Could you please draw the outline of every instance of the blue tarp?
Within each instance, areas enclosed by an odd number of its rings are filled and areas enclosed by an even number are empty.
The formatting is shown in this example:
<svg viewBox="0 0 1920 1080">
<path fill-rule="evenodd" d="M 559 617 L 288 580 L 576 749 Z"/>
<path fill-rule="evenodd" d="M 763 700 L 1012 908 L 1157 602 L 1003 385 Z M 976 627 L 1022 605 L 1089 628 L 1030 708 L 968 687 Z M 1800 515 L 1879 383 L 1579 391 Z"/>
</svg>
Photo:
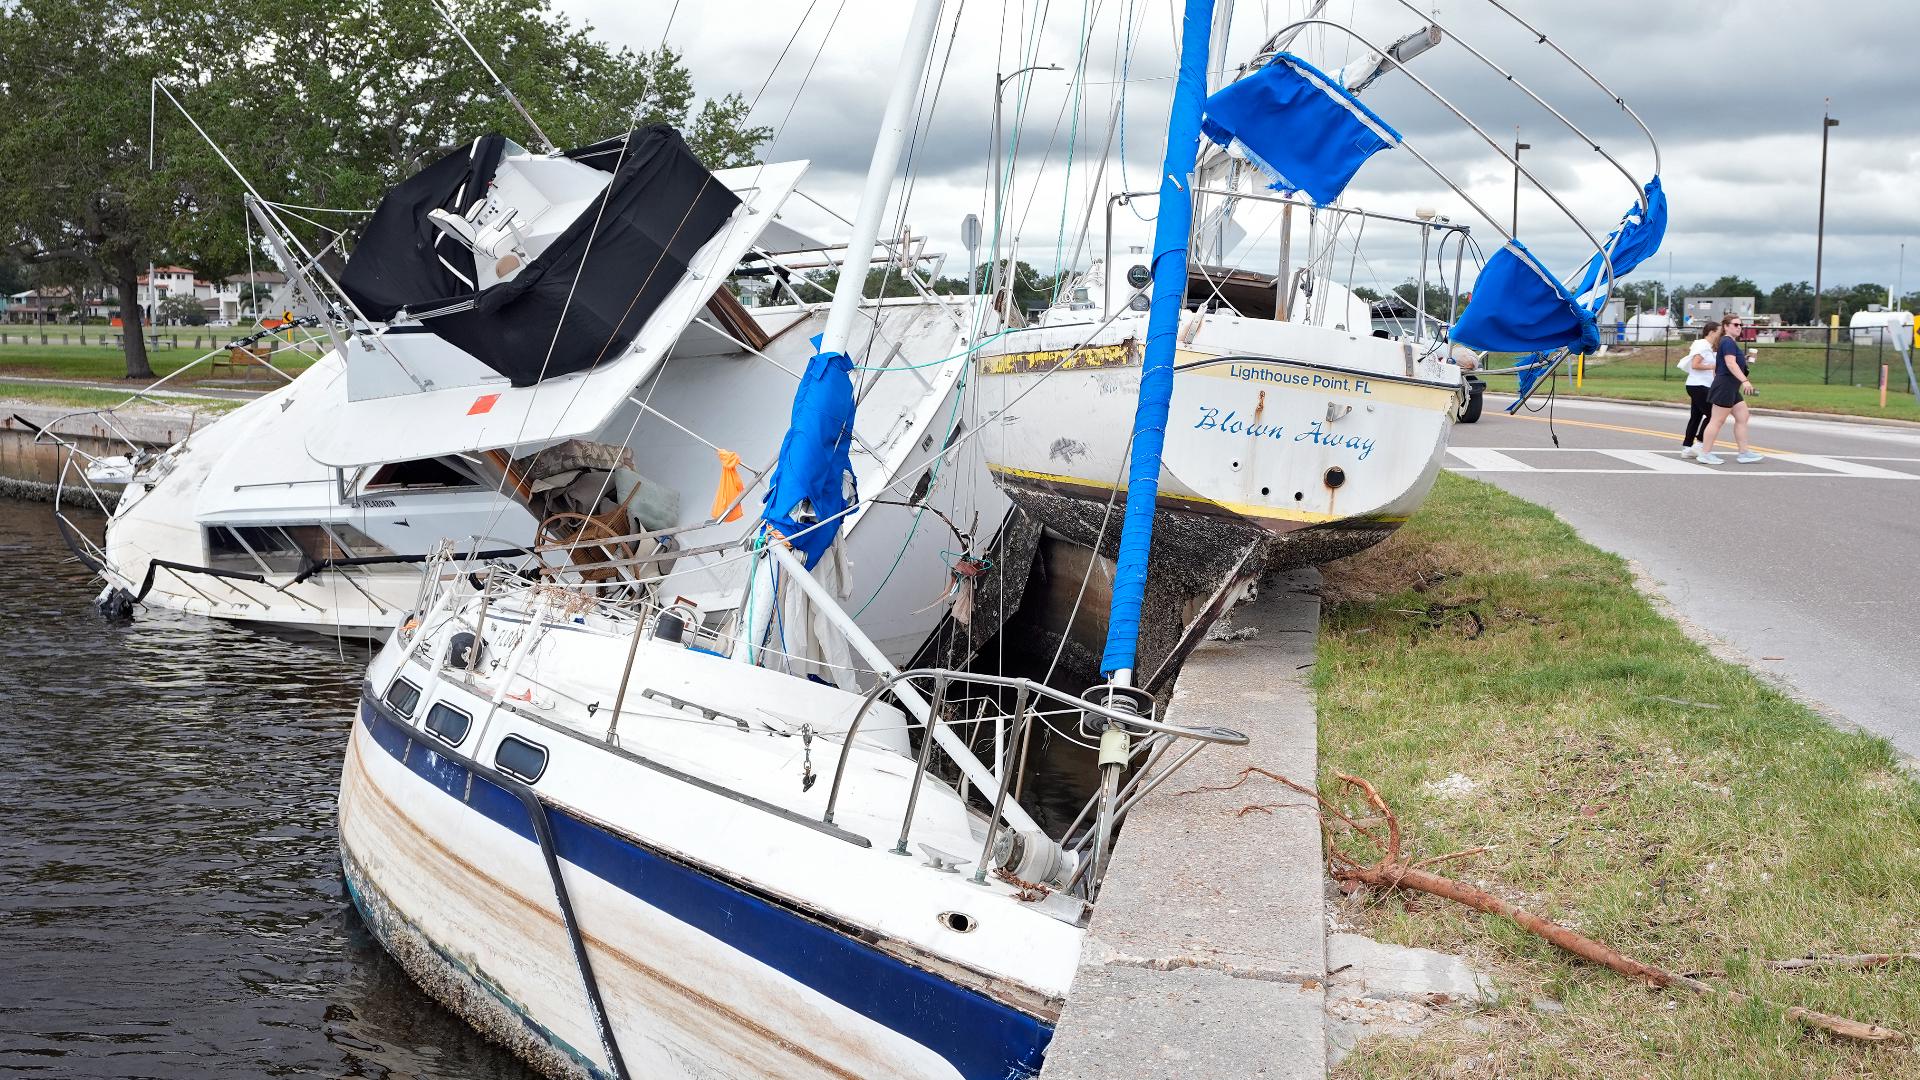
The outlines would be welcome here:
<svg viewBox="0 0 1920 1080">
<path fill-rule="evenodd" d="M 1227 148 L 1237 143 L 1252 163 L 1276 179 L 1271 189 L 1284 192 L 1301 191 L 1323 206 L 1337 198 L 1370 155 L 1401 143 L 1399 134 L 1333 79 L 1297 56 L 1281 52 L 1259 71 L 1224 88 L 1207 99 L 1201 129 L 1207 137 Z"/>
<path fill-rule="evenodd" d="M 794 549 L 802 553 L 806 567 L 812 569 L 829 548 L 845 519 L 839 516 L 851 503 L 852 476 L 850 450 L 855 404 L 850 357 L 840 352 L 815 353 L 796 390 L 788 431 L 784 437 L 765 500 L 763 520 L 790 540 Z M 802 533 L 815 523 L 829 519 L 829 523 Z"/>
<path fill-rule="evenodd" d="M 1612 269 L 1611 279 L 1616 281 L 1624 277 L 1658 250 L 1667 227 L 1667 201 L 1659 176 L 1654 176 L 1644 188 L 1645 207 L 1637 200 L 1623 217 L 1621 225 L 1609 236 L 1605 244 Z M 1589 261 L 1580 277 L 1580 284 L 1572 291 L 1575 296 L 1585 296 L 1599 285 L 1608 264 L 1596 253 Z M 1604 296 L 1592 306 L 1604 305 Z"/>
<path fill-rule="evenodd" d="M 1513 240 L 1497 251 L 1482 270 L 1472 290 L 1471 300 L 1450 331 L 1450 341 L 1484 350 L 1507 352 L 1549 351 L 1564 347 L 1578 353 L 1591 353 L 1600 346 L 1594 317 L 1519 241 Z"/>
</svg>

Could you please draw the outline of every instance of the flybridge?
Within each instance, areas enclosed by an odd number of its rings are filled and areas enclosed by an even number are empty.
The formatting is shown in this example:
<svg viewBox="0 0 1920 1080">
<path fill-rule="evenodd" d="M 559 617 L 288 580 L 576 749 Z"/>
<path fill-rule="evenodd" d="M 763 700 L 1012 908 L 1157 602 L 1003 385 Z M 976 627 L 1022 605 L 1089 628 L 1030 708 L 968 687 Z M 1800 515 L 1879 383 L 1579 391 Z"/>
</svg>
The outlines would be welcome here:
<svg viewBox="0 0 1920 1080">
<path fill-rule="evenodd" d="M 583 437 L 601 428 L 636 386 L 656 369 L 733 269 L 749 253 L 807 170 L 805 160 L 725 169 L 710 176 L 736 206 L 699 246 L 672 260 L 674 273 L 636 282 L 626 273 L 617 278 L 620 295 L 610 291 L 592 302 L 592 327 L 560 322 L 558 309 L 567 305 L 567 290 L 530 298 L 549 318 L 540 341 L 513 339 L 515 351 L 495 366 L 485 361 L 498 342 L 471 336 L 472 324 L 445 334 L 434 324 L 443 318 L 466 319 L 480 312 L 457 311 L 399 325 L 360 338 L 348 346 L 351 399 L 335 422 L 312 431 L 306 446 L 312 457 L 328 466 L 349 467 Z M 454 271 L 472 266 L 477 254 L 426 213 L 440 204 L 421 203 L 419 243 L 438 254 L 451 252 Z M 558 351 L 571 337 L 585 363 L 555 368 L 566 372 L 528 386 L 507 372 L 538 373 L 549 350 Z M 526 261 L 526 268 L 508 267 L 494 289 L 512 289 L 554 249 L 550 246 Z M 589 197 L 574 224 L 552 242 L 557 246 L 577 227 L 590 230 L 600 201 Z M 478 259 L 497 268 L 512 251 L 512 231 L 497 228 L 506 256 Z M 650 299 L 651 310 L 641 321 L 624 314 L 627 302 L 637 308 Z M 670 247 L 680 213 L 656 235 Z M 420 271 L 422 284 L 458 280 Z M 398 289 L 381 297 L 399 315 Z M 556 274 L 562 286 L 572 282 L 576 265 Z M 586 292 L 593 268 L 589 265 L 579 292 Z M 475 304 L 485 303 L 489 290 L 482 290 Z"/>
</svg>

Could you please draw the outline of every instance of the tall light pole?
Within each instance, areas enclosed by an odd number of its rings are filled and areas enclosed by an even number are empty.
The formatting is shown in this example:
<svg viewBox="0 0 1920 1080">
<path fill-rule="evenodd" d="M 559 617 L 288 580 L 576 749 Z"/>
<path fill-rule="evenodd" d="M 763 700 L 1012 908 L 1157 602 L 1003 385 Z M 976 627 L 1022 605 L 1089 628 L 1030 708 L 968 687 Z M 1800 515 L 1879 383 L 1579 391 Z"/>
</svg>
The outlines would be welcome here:
<svg viewBox="0 0 1920 1080">
<path fill-rule="evenodd" d="M 1511 228 L 1511 235 L 1516 238 L 1518 234 L 1517 217 L 1521 175 L 1519 157 L 1521 151 L 1531 148 L 1530 144 L 1521 142 L 1519 138 L 1519 129 L 1517 125 L 1514 147 L 1514 156 L 1513 206 Z"/>
<path fill-rule="evenodd" d="M 1813 321 L 1817 326 L 1820 322 L 1824 232 L 1824 211 L 1828 157 L 1829 130 L 1840 122 L 1830 117 L 1830 97 L 1823 108 L 1822 145 L 1816 248 L 1816 274 L 1814 284 L 1813 311 Z"/>
<path fill-rule="evenodd" d="M 999 292 L 1001 281 L 1000 243 L 1003 232 L 1003 209 L 1001 131 L 1001 98 L 1006 85 L 1023 74 L 1035 71 L 1060 71 L 1064 69 L 1057 64 L 1027 66 L 1005 76 L 998 76 L 992 114 L 993 160 L 993 227 L 990 257 L 989 294 L 997 308 L 1000 301 Z"/>
</svg>

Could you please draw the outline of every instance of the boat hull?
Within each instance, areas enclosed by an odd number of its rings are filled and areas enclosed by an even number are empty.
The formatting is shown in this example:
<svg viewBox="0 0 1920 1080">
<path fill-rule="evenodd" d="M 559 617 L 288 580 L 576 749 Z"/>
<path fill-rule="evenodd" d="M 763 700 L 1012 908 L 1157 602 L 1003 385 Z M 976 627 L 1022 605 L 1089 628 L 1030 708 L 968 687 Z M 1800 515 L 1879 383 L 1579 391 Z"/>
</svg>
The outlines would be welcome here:
<svg viewBox="0 0 1920 1080">
<path fill-rule="evenodd" d="M 543 803 L 577 926 L 629 1075 L 640 1077 L 1020 1077 L 1035 1074 L 1052 1027 L 1026 1013 L 860 940 L 859 936 L 565 808 Z M 549 1077 L 613 1077 L 528 809 L 497 775 L 447 751 L 369 697 L 365 699 L 345 757 L 340 804 L 341 858 L 354 904 L 385 948 L 429 994 Z"/>
<path fill-rule="evenodd" d="M 1232 320 L 1214 335 L 1202 324 L 1191 347 L 1178 351 L 1157 503 L 1155 553 L 1184 564 L 1215 561 L 1225 552 L 1257 547 L 1258 569 L 1287 569 L 1348 556 L 1390 535 L 1425 500 L 1443 459 L 1458 391 L 1458 368 L 1429 360 L 1417 361 L 1401 343 L 1306 327 Z M 1137 338 L 1074 350 L 1038 349 L 983 360 L 986 400 L 1008 402 L 1000 423 L 986 439 L 989 465 L 1002 489 L 1049 528 L 1072 541 L 1111 554 L 1117 540 L 1140 371 Z M 1326 359 L 1293 359 L 1316 345 L 1336 354 Z"/>
</svg>

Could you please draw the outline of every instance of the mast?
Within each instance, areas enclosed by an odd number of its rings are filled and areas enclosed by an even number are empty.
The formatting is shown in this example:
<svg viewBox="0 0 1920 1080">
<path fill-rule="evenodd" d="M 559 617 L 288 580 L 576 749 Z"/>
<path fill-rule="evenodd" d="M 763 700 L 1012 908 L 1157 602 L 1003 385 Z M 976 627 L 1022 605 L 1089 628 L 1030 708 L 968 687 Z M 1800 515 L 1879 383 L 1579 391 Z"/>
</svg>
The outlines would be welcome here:
<svg viewBox="0 0 1920 1080">
<path fill-rule="evenodd" d="M 853 229 L 829 311 L 820 346 L 820 353 L 846 352 L 854 317 L 861 303 L 868 260 L 876 242 L 894 174 L 905 140 L 907 126 L 921 76 L 931 51 L 941 0 L 917 0 L 853 225 Z"/>
<path fill-rule="evenodd" d="M 1152 269 L 1153 290 L 1134 430 L 1125 513 L 1102 667 L 1114 686 L 1131 688 L 1172 383 L 1177 331 L 1186 293 L 1189 237 L 1194 216 L 1190 178 L 1196 166 L 1207 80 L 1208 48 L 1214 0 L 1186 0 L 1180 60 L 1161 175 Z"/>
</svg>

